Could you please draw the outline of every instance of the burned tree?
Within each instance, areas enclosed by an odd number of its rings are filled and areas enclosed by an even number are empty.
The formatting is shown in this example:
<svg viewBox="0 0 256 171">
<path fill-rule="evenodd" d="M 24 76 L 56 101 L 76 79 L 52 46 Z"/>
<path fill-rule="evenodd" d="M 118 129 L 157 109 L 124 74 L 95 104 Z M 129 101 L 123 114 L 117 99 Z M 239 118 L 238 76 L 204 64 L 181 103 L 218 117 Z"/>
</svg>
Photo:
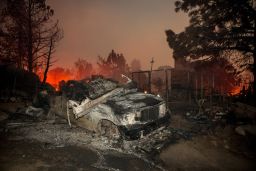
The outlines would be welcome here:
<svg viewBox="0 0 256 171">
<path fill-rule="evenodd" d="M 255 5 L 255 1 L 251 0 L 221 1 L 223 0 L 202 1 L 198 0 L 191 1 L 187 0 L 175 1 L 176 11 L 183 11 L 189 14 L 190 20 L 190 24 L 183 32 L 176 34 L 171 30 L 166 31 L 168 44 L 174 50 L 172 55 L 176 58 L 182 58 L 186 59 L 188 57 L 195 59 L 205 56 L 211 59 L 221 56 L 222 52 L 235 50 L 242 53 L 244 57 L 242 60 L 248 59 L 248 55 L 252 59 L 253 63 L 247 63 L 247 69 L 251 70 L 255 79 L 256 77 L 256 47 L 255 36 L 256 32 L 255 21 L 256 17 Z M 256 92 L 256 79 L 254 80 L 254 95 Z"/>
<path fill-rule="evenodd" d="M 128 63 L 127 65 L 126 60 L 123 54 L 118 54 L 113 49 L 106 59 L 99 56 L 98 61 L 97 63 L 99 68 L 99 72 L 103 75 L 114 78 L 114 79 L 119 80 L 121 79 L 121 74 L 127 74 L 129 70 Z"/>
<path fill-rule="evenodd" d="M 37 72 L 38 66 L 45 66 L 45 69 L 49 67 L 51 62 L 50 61 L 51 55 L 54 51 L 54 48 L 62 36 L 62 32 L 58 25 L 58 21 L 53 21 L 52 17 L 54 13 L 53 9 L 47 5 L 45 0 L 5 0 L 5 7 L 2 11 L 3 23 L 1 26 L 4 33 L 1 39 L 1 58 L 7 58 L 11 59 L 15 62 L 18 67 L 28 70 L 30 72 Z"/>
<path fill-rule="evenodd" d="M 84 79 L 90 77 L 93 73 L 93 65 L 86 60 L 84 59 L 79 58 L 74 64 L 75 66 L 76 76 L 74 77 L 78 80 Z"/>
<path fill-rule="evenodd" d="M 62 38 L 62 36 L 61 32 L 59 28 L 55 28 L 57 29 L 54 29 L 51 35 L 50 40 L 49 48 L 48 52 L 46 51 L 47 52 L 47 56 L 42 55 L 44 62 L 45 68 L 43 78 L 42 84 L 45 84 L 47 79 L 47 74 L 49 70 L 49 69 L 52 65 L 55 62 L 52 59 L 52 55 L 55 51 L 56 43 L 57 42 Z M 53 27 L 57 27 L 58 23 L 55 23 L 57 24 Z"/>
</svg>

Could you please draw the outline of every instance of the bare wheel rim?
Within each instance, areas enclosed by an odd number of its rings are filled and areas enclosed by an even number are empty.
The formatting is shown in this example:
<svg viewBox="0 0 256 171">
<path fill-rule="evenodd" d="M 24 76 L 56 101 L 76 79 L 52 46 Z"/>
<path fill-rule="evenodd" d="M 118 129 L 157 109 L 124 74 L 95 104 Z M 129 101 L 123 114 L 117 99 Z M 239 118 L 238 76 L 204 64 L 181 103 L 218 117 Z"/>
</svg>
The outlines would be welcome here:
<svg viewBox="0 0 256 171">
<path fill-rule="evenodd" d="M 104 136 L 111 138 L 118 139 L 120 138 L 120 133 L 117 126 L 113 123 L 111 121 L 105 120 L 101 120 L 99 124 L 99 133 Z"/>
</svg>

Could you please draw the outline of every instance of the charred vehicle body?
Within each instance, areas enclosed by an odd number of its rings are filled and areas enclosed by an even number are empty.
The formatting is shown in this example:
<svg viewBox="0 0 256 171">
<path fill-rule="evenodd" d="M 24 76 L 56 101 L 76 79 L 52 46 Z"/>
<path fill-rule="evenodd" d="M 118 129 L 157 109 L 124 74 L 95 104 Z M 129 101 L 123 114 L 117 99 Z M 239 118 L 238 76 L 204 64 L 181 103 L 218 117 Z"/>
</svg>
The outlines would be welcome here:
<svg viewBox="0 0 256 171">
<path fill-rule="evenodd" d="M 138 139 L 142 134 L 146 134 L 162 125 L 167 124 L 169 121 L 170 114 L 165 102 L 162 98 L 151 94 L 147 94 L 140 92 L 138 92 L 131 81 L 125 85 L 120 85 L 113 81 L 102 78 L 97 78 L 86 82 L 84 81 L 69 81 L 65 83 L 62 83 L 61 87 L 62 95 L 56 96 L 52 108 L 54 112 L 65 117 L 69 121 L 70 127 L 74 122 L 74 124 L 99 133 L 106 136 L 119 138 L 122 137 L 128 139 Z"/>
</svg>

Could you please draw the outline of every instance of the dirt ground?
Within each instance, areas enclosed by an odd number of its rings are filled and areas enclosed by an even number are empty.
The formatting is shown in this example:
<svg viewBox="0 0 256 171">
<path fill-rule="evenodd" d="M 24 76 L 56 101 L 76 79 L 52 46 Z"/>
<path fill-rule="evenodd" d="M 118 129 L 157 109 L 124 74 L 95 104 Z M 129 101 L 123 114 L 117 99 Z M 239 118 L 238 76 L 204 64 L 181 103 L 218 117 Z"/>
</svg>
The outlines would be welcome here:
<svg viewBox="0 0 256 171">
<path fill-rule="evenodd" d="M 183 141 L 169 147 L 161 153 L 160 157 L 166 165 L 167 170 L 228 170 L 232 171 L 236 170 L 238 171 L 243 170 L 255 170 L 255 160 L 246 157 L 242 155 L 238 155 L 231 152 L 226 149 L 221 148 L 216 146 L 216 140 L 212 140 L 208 137 L 200 137 L 194 138 L 190 141 Z"/>
<path fill-rule="evenodd" d="M 150 144 L 149 136 L 139 141 L 111 141 L 104 137 L 101 137 L 93 133 L 78 127 L 69 128 L 67 121 L 59 117 L 51 118 L 45 118 L 41 120 L 20 115 L 11 115 L 17 109 L 12 105 L 0 105 L 1 112 L 6 114 L 0 122 L 0 134 L 1 138 L 0 145 L 0 170 L 84 170 L 180 170 L 250 170 L 256 170 L 255 137 L 237 135 L 234 131 L 235 126 L 219 125 L 211 129 L 204 125 L 203 126 L 189 121 L 181 115 L 173 114 L 170 125 L 174 129 L 182 130 L 191 133 L 191 138 L 177 138 L 174 134 L 170 134 L 169 143 L 157 153 L 146 153 L 136 150 L 140 145 Z M 207 128 L 197 134 L 200 127 Z M 12 106 L 10 112 L 7 112 L 8 106 Z M 144 144 L 139 142 L 144 140 Z"/>
<path fill-rule="evenodd" d="M 190 140 L 186 141 L 182 140 L 174 144 L 169 145 L 160 155 L 160 159 L 164 162 L 166 170 L 227 170 L 234 171 L 247 170 L 251 171 L 256 169 L 255 146 L 255 139 L 248 139 L 248 137 L 243 137 L 237 134 L 233 131 L 234 127 L 230 126 L 226 126 L 220 127 L 220 126 L 211 131 L 209 130 L 207 134 L 199 135 L 195 136 Z M 191 130 L 199 126 L 192 124 L 179 115 L 173 115 L 171 125 L 175 127 L 181 127 L 188 130 Z"/>
</svg>

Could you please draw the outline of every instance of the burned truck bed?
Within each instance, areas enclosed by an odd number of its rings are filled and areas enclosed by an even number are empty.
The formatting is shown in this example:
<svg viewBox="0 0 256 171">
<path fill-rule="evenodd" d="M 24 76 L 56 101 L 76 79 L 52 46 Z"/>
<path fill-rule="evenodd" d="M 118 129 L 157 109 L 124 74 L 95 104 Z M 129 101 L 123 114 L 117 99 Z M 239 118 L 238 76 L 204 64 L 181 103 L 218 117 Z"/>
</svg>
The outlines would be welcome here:
<svg viewBox="0 0 256 171">
<path fill-rule="evenodd" d="M 146 134 L 165 124 L 168 124 L 170 116 L 169 111 L 164 100 L 160 97 L 151 94 L 147 94 L 137 91 L 137 89 L 126 85 L 124 86 L 110 80 L 102 78 L 98 78 L 85 82 L 76 82 L 63 84 L 62 93 L 54 98 L 52 108 L 55 113 L 66 118 L 69 122 L 70 126 L 74 124 L 101 134 L 106 136 L 118 138 L 122 137 L 128 139 L 138 139 L 142 134 Z M 76 87 L 79 87 L 79 91 L 76 91 Z M 77 96 L 76 93 L 83 93 Z M 68 89 L 71 88 L 72 92 Z"/>
</svg>

